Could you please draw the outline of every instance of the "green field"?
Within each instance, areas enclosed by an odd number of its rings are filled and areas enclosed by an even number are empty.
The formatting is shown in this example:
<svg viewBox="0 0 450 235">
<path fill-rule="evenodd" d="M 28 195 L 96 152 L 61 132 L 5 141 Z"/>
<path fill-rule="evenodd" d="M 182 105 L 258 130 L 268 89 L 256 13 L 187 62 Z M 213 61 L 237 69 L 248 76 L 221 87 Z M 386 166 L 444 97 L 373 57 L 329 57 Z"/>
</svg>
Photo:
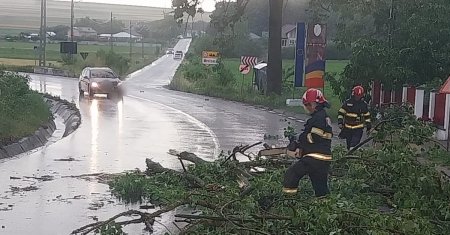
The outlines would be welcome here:
<svg viewBox="0 0 450 235">
<path fill-rule="evenodd" d="M 77 0 L 75 2 L 74 14 L 76 19 L 87 17 L 94 19 L 105 21 L 109 21 L 111 11 L 115 18 L 124 22 L 148 22 L 163 19 L 166 14 L 173 10 L 169 8 L 163 8 L 143 6 L 135 6 L 111 4 L 88 2 Z M 39 29 L 40 23 L 40 0 L 0 0 L 1 11 L 0 18 L 0 29 L 21 29 L 26 31 Z M 66 25 L 70 25 L 70 0 L 63 1 L 47 0 L 47 26 Z M 210 12 L 203 15 L 203 19 L 208 20 Z M 195 20 L 201 20 L 198 14 Z M 122 2 L 126 4 L 127 0 Z"/>
<path fill-rule="evenodd" d="M 19 42 L 12 42 L 0 41 L 0 58 L 19 59 L 34 60 L 37 56 L 34 49 L 35 46 L 39 46 L 39 43 Z M 47 45 L 46 52 L 47 60 L 52 61 L 61 61 L 61 54 L 59 53 L 60 47 L 59 43 L 52 43 Z M 87 52 L 92 55 L 101 50 L 110 51 L 110 45 L 86 45 L 78 44 L 78 52 Z M 114 46 L 114 52 L 122 55 L 128 57 L 130 48 L 129 46 Z M 133 57 L 141 57 L 142 51 L 140 42 L 133 44 Z M 144 49 L 144 55 L 148 56 L 155 54 L 155 48 L 147 46 Z M 78 59 L 82 59 L 80 55 L 78 55 Z"/>
</svg>

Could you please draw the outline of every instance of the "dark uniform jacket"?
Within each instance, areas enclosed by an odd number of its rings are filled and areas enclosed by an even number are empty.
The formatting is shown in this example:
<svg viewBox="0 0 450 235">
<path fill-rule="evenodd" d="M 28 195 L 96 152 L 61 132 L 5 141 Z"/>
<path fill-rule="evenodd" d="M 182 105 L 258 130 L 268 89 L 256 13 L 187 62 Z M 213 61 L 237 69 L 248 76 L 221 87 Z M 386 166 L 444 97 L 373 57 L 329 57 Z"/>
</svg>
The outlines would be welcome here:
<svg viewBox="0 0 450 235">
<path fill-rule="evenodd" d="M 306 122 L 305 127 L 303 133 L 299 135 L 298 146 L 302 151 L 304 157 L 308 156 L 319 160 L 328 161 L 332 161 L 331 150 L 331 141 L 333 134 L 332 130 L 331 121 L 325 110 L 323 106 L 319 106 L 310 119 Z"/>
<path fill-rule="evenodd" d="M 339 111 L 338 122 L 343 125 L 347 129 L 361 129 L 365 127 L 371 128 L 371 115 L 368 108 L 368 104 L 363 100 L 356 100 L 352 98 L 344 102 L 344 103 Z"/>
</svg>

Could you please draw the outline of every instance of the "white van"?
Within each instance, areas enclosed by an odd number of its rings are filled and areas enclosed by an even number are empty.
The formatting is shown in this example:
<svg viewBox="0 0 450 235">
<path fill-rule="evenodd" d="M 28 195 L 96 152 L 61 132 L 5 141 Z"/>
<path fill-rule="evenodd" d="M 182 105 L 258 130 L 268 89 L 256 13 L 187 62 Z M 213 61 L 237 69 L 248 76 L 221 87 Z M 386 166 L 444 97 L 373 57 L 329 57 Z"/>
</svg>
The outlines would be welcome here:
<svg viewBox="0 0 450 235">
<path fill-rule="evenodd" d="M 176 51 L 174 54 L 173 58 L 176 60 L 181 60 L 183 57 L 183 52 L 181 51 Z"/>
</svg>

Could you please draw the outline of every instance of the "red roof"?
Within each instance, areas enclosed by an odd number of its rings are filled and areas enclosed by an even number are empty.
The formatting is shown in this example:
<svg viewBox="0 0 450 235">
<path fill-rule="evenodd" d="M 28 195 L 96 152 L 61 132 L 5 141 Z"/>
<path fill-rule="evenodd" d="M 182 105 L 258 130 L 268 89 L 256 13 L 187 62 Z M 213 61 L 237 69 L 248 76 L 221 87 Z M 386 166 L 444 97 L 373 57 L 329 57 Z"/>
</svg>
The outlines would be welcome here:
<svg viewBox="0 0 450 235">
<path fill-rule="evenodd" d="M 445 94 L 450 94 L 450 76 L 445 83 L 441 88 L 439 92 Z"/>
</svg>

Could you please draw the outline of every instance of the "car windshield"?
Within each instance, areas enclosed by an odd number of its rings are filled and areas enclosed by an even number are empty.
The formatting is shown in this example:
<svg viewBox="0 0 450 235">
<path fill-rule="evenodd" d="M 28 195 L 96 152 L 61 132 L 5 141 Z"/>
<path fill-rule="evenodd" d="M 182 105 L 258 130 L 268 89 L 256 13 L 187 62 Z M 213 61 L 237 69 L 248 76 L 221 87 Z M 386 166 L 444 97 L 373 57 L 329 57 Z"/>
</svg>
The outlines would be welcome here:
<svg viewBox="0 0 450 235">
<path fill-rule="evenodd" d="M 92 69 L 91 72 L 91 77 L 96 78 L 115 78 L 119 77 L 111 70 L 103 69 Z"/>
</svg>

